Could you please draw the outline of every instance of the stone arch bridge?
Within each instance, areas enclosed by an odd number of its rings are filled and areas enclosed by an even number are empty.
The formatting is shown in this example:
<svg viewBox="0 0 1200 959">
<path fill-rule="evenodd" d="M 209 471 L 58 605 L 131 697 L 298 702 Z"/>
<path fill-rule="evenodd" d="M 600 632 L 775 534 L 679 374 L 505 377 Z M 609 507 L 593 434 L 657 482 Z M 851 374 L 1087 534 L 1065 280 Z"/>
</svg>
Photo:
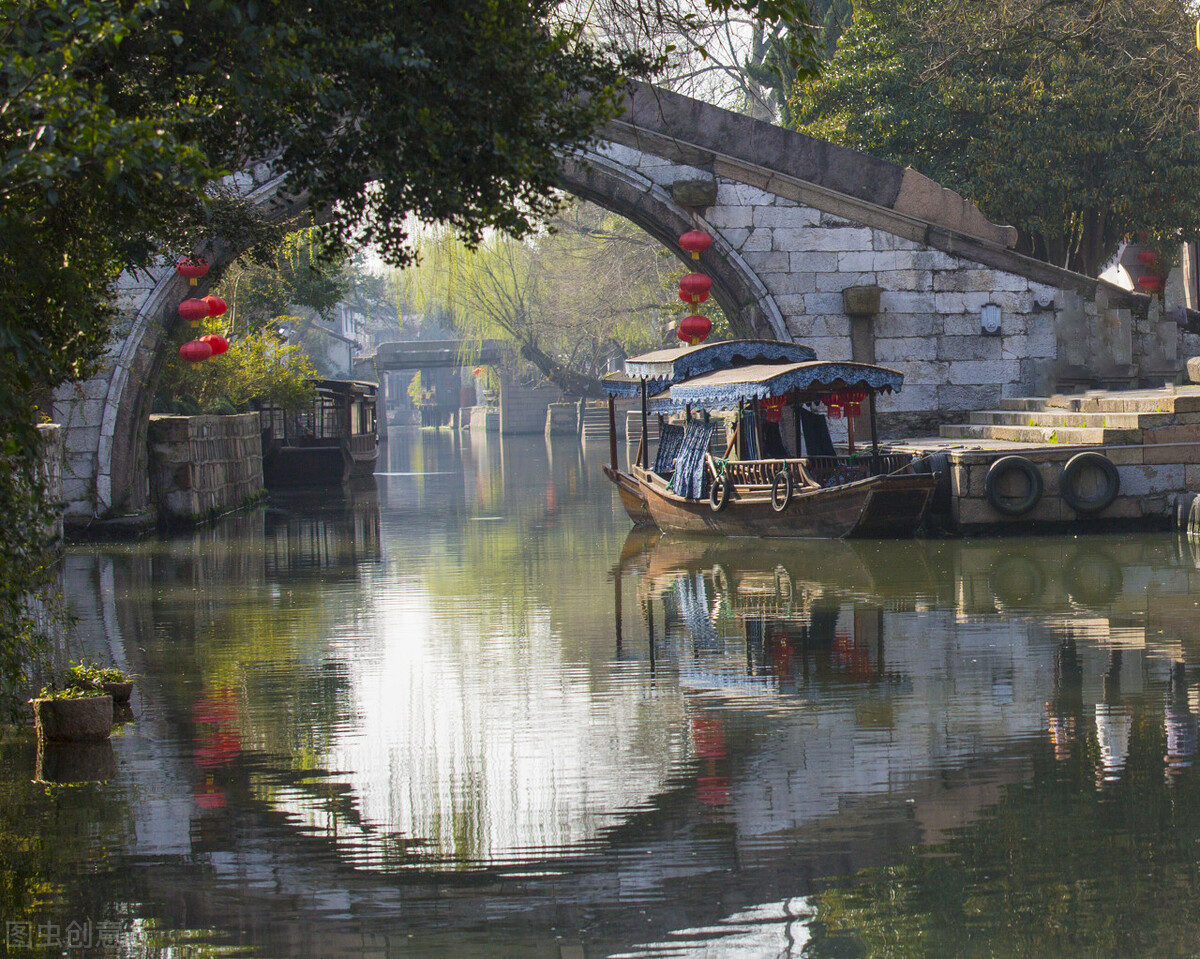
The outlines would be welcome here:
<svg viewBox="0 0 1200 959">
<path fill-rule="evenodd" d="M 1043 393 L 1079 373 L 1126 382 L 1175 376 L 1185 355 L 1179 324 L 1161 321 L 1157 301 L 1021 256 L 1012 250 L 1016 231 L 989 223 L 973 205 L 914 171 L 643 84 L 632 87 L 624 115 L 599 130 L 594 145 L 563 158 L 561 187 L 630 219 L 683 258 L 676 245 L 679 234 L 696 227 L 712 234 L 714 242 L 695 267 L 713 277 L 713 294 L 739 335 L 794 339 L 812 345 L 823 358 L 876 361 L 899 368 L 906 376 L 904 391 L 880 406 L 885 431 L 931 430 L 937 421 L 994 404 L 1003 396 Z M 67 522 L 81 526 L 95 518 L 141 511 L 147 507 L 146 432 L 150 396 L 185 288 L 171 268 L 122 277 L 117 287 L 124 320 L 111 345 L 103 372 L 89 381 L 64 387 L 56 394 L 55 417 L 64 428 Z M 264 165 L 235 176 L 235 184 L 269 214 L 285 219 L 304 212 L 304 203 L 281 193 L 281 178 Z M 230 250 L 210 258 L 230 259 L 240 251 Z"/>
</svg>

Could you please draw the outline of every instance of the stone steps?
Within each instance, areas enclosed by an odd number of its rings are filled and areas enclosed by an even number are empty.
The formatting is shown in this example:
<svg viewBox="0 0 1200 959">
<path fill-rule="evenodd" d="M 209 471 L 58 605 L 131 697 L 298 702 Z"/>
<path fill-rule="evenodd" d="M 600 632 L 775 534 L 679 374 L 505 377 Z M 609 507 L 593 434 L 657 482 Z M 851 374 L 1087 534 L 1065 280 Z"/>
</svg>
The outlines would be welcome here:
<svg viewBox="0 0 1200 959">
<path fill-rule="evenodd" d="M 1113 429 L 1097 427 L 1012 426 L 987 424 L 955 424 L 942 426 L 938 432 L 942 439 L 976 440 L 999 440 L 1035 444 L 1085 445 L 1120 445 L 1141 443 L 1141 433 L 1140 429 Z"/>
<path fill-rule="evenodd" d="M 1071 412 L 1064 410 L 984 410 L 971 412 L 969 420 L 970 425 L 987 425 L 1021 427 L 1128 429 L 1142 429 L 1171 425 L 1174 418 L 1172 414 L 1109 412 Z"/>
</svg>

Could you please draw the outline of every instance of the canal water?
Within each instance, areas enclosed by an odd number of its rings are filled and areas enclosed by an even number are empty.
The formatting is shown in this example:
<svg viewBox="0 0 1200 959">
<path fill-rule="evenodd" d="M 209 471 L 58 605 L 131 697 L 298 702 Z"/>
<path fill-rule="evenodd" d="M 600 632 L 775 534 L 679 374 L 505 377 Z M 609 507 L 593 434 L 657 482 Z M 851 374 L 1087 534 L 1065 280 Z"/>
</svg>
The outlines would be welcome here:
<svg viewBox="0 0 1200 959">
<path fill-rule="evenodd" d="M 1186 956 L 1200 951 L 1200 788 L 1195 767 L 1200 696 L 1200 549 L 1178 534 L 902 542 L 762 542 L 666 539 L 632 530 L 600 468 L 606 448 L 427 431 L 394 436 L 373 485 L 274 497 L 266 508 L 173 540 L 72 549 L 64 584 L 79 621 L 69 654 L 115 662 L 139 674 L 131 718 L 100 752 L 40 754 L 25 731 L 0 739 L 0 861 L 6 950 L 12 955 L 335 957 L 539 957 Z"/>
</svg>

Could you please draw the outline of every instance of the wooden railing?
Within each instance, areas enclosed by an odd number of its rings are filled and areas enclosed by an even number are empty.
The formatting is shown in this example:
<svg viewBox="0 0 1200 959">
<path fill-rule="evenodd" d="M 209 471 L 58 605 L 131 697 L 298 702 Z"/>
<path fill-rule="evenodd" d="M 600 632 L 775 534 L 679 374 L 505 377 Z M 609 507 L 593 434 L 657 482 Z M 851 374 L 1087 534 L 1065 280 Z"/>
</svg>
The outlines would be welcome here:
<svg viewBox="0 0 1200 959">
<path fill-rule="evenodd" d="M 710 458 L 710 472 L 723 471 L 737 489 L 769 489 L 781 469 L 786 465 L 797 489 L 835 485 L 902 470 L 911 464 L 911 455 L 899 453 L 880 453 L 878 459 L 878 469 L 873 469 L 873 457 L 869 453 L 856 455 L 816 456 L 788 459 L 742 461 L 732 460 L 722 464 Z"/>
</svg>

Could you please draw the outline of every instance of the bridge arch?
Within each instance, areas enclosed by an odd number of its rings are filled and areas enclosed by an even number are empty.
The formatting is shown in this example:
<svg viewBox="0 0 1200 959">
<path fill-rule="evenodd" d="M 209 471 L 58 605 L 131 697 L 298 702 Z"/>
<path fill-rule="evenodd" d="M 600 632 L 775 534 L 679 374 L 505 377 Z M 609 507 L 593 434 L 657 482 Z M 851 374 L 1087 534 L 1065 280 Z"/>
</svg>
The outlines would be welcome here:
<svg viewBox="0 0 1200 959">
<path fill-rule="evenodd" d="M 770 292 L 740 254 L 724 237 L 719 229 L 706 219 L 698 209 L 684 207 L 675 201 L 667 190 L 644 175 L 614 159 L 601 148 L 583 151 L 564 158 L 560 183 L 567 192 L 592 202 L 631 221 L 669 249 L 678 250 L 678 237 L 694 228 L 709 233 L 714 241 L 701 266 L 695 266 L 713 279 L 712 295 L 724 312 L 736 334 L 743 337 L 782 339 L 788 336 L 783 317 Z M 685 264 L 691 265 L 691 259 L 682 259 Z"/>
<path fill-rule="evenodd" d="M 1079 370 L 1133 379 L 1179 364 L 1178 356 L 1200 352 L 1200 338 L 1172 340 L 1159 335 L 1160 302 L 1013 253 L 1016 231 L 987 222 L 973 205 L 914 171 L 648 86 L 633 86 L 623 115 L 597 131 L 597 143 L 562 159 L 562 188 L 627 218 L 674 251 L 680 233 L 701 227 L 715 239 L 697 268 L 713 278 L 713 294 L 740 335 L 801 340 L 825 358 L 875 361 L 896 367 L 906 374 L 904 391 L 881 406 L 885 429 L 935 431 L 938 422 L 997 404 L 1001 397 L 1051 392 L 1060 376 Z M 77 526 L 112 513 L 135 512 L 148 506 L 146 431 L 150 396 L 185 287 L 169 263 L 122 279 L 116 288 L 126 325 L 115 332 L 103 371 L 91 380 L 59 389 L 54 406 L 67 449 L 63 472 L 68 522 Z M 281 194 L 282 180 L 264 165 L 233 178 L 241 192 L 272 217 L 284 220 L 309 212 L 305 199 Z M 998 306 L 1003 317 L 998 329 L 981 330 L 980 310 Z M 241 251 L 217 249 L 210 256 L 225 263 Z M 689 184 L 703 187 L 697 194 L 678 189 Z"/>
</svg>

